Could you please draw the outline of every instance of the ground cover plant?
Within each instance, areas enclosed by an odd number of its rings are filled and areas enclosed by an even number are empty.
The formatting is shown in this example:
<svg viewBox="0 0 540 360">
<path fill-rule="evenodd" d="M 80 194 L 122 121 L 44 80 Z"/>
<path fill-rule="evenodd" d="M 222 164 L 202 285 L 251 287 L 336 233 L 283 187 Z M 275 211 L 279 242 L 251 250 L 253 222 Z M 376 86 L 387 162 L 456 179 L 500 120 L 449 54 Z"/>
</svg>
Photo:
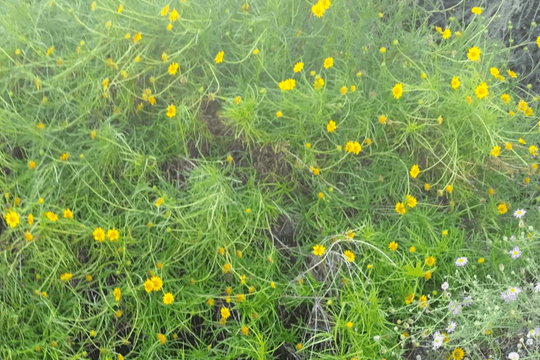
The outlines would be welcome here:
<svg viewBox="0 0 540 360">
<path fill-rule="evenodd" d="M 540 52 L 540 33 L 535 23 L 527 24 L 529 39 L 513 43 L 511 22 L 505 30 L 506 43 L 489 37 L 487 27 L 498 15 L 483 16 L 483 3 L 464 2 L 442 12 L 426 1 L 238 1 L 228 0 L 132 1 L 101 0 L 0 1 L 0 185 L 2 190 L 0 240 L 0 359 L 538 359 L 540 330 L 539 136 L 538 97 L 525 74 L 514 72 L 509 52 L 527 54 Z M 467 12 L 469 21 L 458 21 L 454 15 Z"/>
</svg>

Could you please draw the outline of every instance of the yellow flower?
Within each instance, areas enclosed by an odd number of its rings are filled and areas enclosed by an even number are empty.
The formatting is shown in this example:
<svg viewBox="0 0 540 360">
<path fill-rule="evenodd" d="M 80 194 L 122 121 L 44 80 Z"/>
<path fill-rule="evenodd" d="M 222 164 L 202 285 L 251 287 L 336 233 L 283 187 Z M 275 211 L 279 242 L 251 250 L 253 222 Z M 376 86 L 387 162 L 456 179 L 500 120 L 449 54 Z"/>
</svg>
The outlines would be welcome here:
<svg viewBox="0 0 540 360">
<path fill-rule="evenodd" d="M 442 234 L 443 236 L 447 236 L 448 234 L 448 230 L 443 230 Z"/>
<path fill-rule="evenodd" d="M 332 57 L 328 57 L 324 59 L 324 65 L 323 63 L 324 68 L 328 69 L 329 68 L 333 66 L 334 64 L 334 59 Z"/>
<path fill-rule="evenodd" d="M 398 243 L 393 241 L 394 242 L 391 242 L 388 246 L 389 250 L 393 252 L 397 250 L 398 246 Z"/>
<path fill-rule="evenodd" d="M 433 256 L 431 256 L 427 258 L 426 257 L 425 264 L 429 266 L 433 266 L 435 264 L 436 260 Z"/>
<path fill-rule="evenodd" d="M 167 15 L 169 12 L 169 6 L 168 3 L 165 7 L 164 6 L 160 12 L 160 15 L 163 17 Z"/>
<path fill-rule="evenodd" d="M 414 299 L 414 293 L 409 293 L 411 294 L 408 294 L 405 300 L 406 304 L 408 305 L 412 303 Z"/>
<path fill-rule="evenodd" d="M 310 144 L 309 142 L 305 144 L 305 147 L 309 149 L 310 147 L 311 149 L 311 142 Z"/>
<path fill-rule="evenodd" d="M 157 276 L 152 276 L 150 280 L 152 281 L 153 285 L 153 291 L 157 291 L 161 290 L 163 286 L 163 282 L 161 278 Z"/>
<path fill-rule="evenodd" d="M 296 82 L 293 78 L 285 80 L 282 81 L 278 84 L 279 88 L 283 91 L 293 90 L 296 84 Z"/>
<path fill-rule="evenodd" d="M 424 295 L 422 295 L 419 299 L 419 306 L 421 309 L 426 307 L 427 305 L 427 297 Z"/>
<path fill-rule="evenodd" d="M 14 228 L 19 224 L 20 220 L 19 215 L 15 212 L 11 210 L 10 210 L 4 215 L 4 219 L 5 219 L 7 224 L 12 228 Z"/>
<path fill-rule="evenodd" d="M 175 116 L 176 114 L 176 108 L 174 104 L 170 104 L 167 109 L 167 114 L 166 112 L 167 117 L 171 118 Z"/>
<path fill-rule="evenodd" d="M 451 35 L 451 33 L 450 29 L 446 28 L 442 34 L 442 36 L 444 39 L 448 39 Z"/>
<path fill-rule="evenodd" d="M 175 75 L 178 70 L 178 63 L 171 63 L 173 64 L 169 65 L 169 74 L 174 75 Z"/>
<path fill-rule="evenodd" d="M 495 157 L 498 157 L 500 153 L 500 147 L 498 146 L 494 146 L 491 152 L 491 155 Z"/>
<path fill-rule="evenodd" d="M 520 100 L 518 103 L 518 111 L 525 112 L 527 110 L 528 106 L 527 102 L 523 101 L 525 100 Z"/>
<path fill-rule="evenodd" d="M 484 82 L 480 82 L 482 83 L 475 88 L 475 93 L 478 99 L 482 99 L 486 97 L 487 96 L 489 92 L 488 89 L 488 85 Z"/>
<path fill-rule="evenodd" d="M 137 43 L 142 40 L 142 35 L 140 32 L 136 34 L 133 37 L 133 43 Z"/>
<path fill-rule="evenodd" d="M 352 328 L 353 327 L 353 323 L 349 321 L 349 323 L 348 321 L 346 325 L 348 328 Z"/>
<path fill-rule="evenodd" d="M 215 58 L 215 63 L 218 64 L 222 62 L 224 57 L 224 51 L 219 51 L 221 52 L 218 52 Z"/>
<path fill-rule="evenodd" d="M 112 26 L 112 22 L 111 21 L 107 21 L 106 26 L 109 30 Z"/>
<path fill-rule="evenodd" d="M 414 253 L 416 250 L 415 246 L 411 246 L 409 250 L 411 253 Z"/>
<path fill-rule="evenodd" d="M 253 52 L 254 55 L 258 55 L 259 53 L 259 49 L 254 49 Z"/>
<path fill-rule="evenodd" d="M 163 345 L 166 343 L 166 336 L 163 334 L 159 333 L 157 336 L 158 340 L 162 346 Z"/>
<path fill-rule="evenodd" d="M 30 226 L 34 223 L 34 217 L 32 213 L 31 212 L 28 216 L 27 221 Z"/>
<path fill-rule="evenodd" d="M 452 356 L 451 354 L 453 360 L 462 360 L 465 354 L 462 348 L 457 348 L 452 352 Z M 480 12 L 481 14 L 481 9 Z M 474 11 L 474 8 L 473 9 Z"/>
<path fill-rule="evenodd" d="M 140 57 L 138 54 L 135 58 L 135 62 L 137 63 L 140 62 Z"/>
<path fill-rule="evenodd" d="M 33 236 L 30 232 L 26 231 L 24 234 L 25 238 L 28 242 L 32 241 L 33 237 Z"/>
<path fill-rule="evenodd" d="M 510 70 L 507 71 L 509 76 L 513 78 L 516 78 L 517 77 L 516 73 Z"/>
<path fill-rule="evenodd" d="M 312 6 L 312 13 L 319 18 L 321 18 L 323 15 L 325 11 L 324 7 L 321 2 L 319 2 Z"/>
<path fill-rule="evenodd" d="M 479 258 L 478 261 L 478 263 L 481 263 L 479 264 L 484 263 L 485 259 L 483 258 Z"/>
<path fill-rule="evenodd" d="M 244 325 L 243 327 L 242 325 L 241 331 L 243 335 L 247 336 L 249 333 L 249 329 L 248 327 Z"/>
<path fill-rule="evenodd" d="M 350 90 L 352 91 L 350 92 L 355 92 L 356 90 L 356 86 L 355 85 L 351 85 Z"/>
<path fill-rule="evenodd" d="M 93 278 L 92 275 L 88 274 L 87 274 L 85 278 L 88 282 L 91 282 Z"/>
<path fill-rule="evenodd" d="M 497 78 L 499 75 L 499 70 L 495 67 L 491 67 L 490 70 L 491 75 Z"/>
<path fill-rule="evenodd" d="M 325 83 L 324 79 L 319 76 L 316 76 L 313 86 L 315 90 L 319 90 L 323 87 Z"/>
<path fill-rule="evenodd" d="M 331 120 L 330 120 L 326 127 L 328 133 L 330 133 L 334 132 L 337 128 L 335 121 Z"/>
<path fill-rule="evenodd" d="M 60 160 L 63 161 L 67 161 L 65 160 L 69 159 L 69 155 L 70 157 L 69 153 L 64 153 L 60 156 Z"/>
<path fill-rule="evenodd" d="M 237 294 L 236 297 L 236 302 L 241 303 L 244 301 L 245 301 L 245 295 L 243 294 Z"/>
<path fill-rule="evenodd" d="M 117 12 L 120 14 L 123 10 L 123 5 L 121 4 L 119 4 Z"/>
<path fill-rule="evenodd" d="M 501 214 L 505 214 L 508 210 L 507 205 L 504 203 L 500 203 L 497 208 L 498 212 Z"/>
<path fill-rule="evenodd" d="M 118 241 L 119 237 L 119 232 L 117 229 L 113 228 L 114 229 L 109 229 L 107 232 L 107 237 L 108 237 L 110 241 Z"/>
<path fill-rule="evenodd" d="M 520 138 L 519 138 L 518 142 L 521 144 L 525 145 L 526 143 L 526 141 L 524 139 Z"/>
<path fill-rule="evenodd" d="M 415 207 L 417 203 L 417 199 L 413 196 L 409 195 L 407 195 L 407 206 L 411 208 L 413 208 Z"/>
<path fill-rule="evenodd" d="M 396 83 L 398 84 L 395 84 L 392 90 L 392 95 L 397 99 L 398 99 L 402 96 L 403 92 L 403 85 L 400 83 Z"/>
<path fill-rule="evenodd" d="M 303 68 L 304 67 L 304 63 L 302 62 L 298 62 L 294 65 L 293 70 L 296 73 L 300 72 Z"/>
<path fill-rule="evenodd" d="M 66 209 L 65 209 L 63 213 L 63 217 L 69 219 L 73 219 L 73 215 L 72 211 L 68 208 Z"/>
<path fill-rule="evenodd" d="M 277 111 L 276 114 L 277 117 L 279 118 L 283 116 L 283 113 L 281 111 Z"/>
<path fill-rule="evenodd" d="M 412 166 L 410 172 L 411 177 L 416 178 L 420 172 L 419 166 L 415 164 L 415 165 Z"/>
<path fill-rule="evenodd" d="M 397 202 L 395 208 L 395 210 L 398 214 L 403 215 L 406 213 L 406 209 L 405 205 L 401 202 Z"/>
<path fill-rule="evenodd" d="M 472 61 L 478 61 L 480 57 L 481 53 L 481 50 L 477 47 L 476 46 L 469 49 L 467 55 L 468 59 Z"/>
<path fill-rule="evenodd" d="M 222 270 L 223 273 L 227 273 L 231 271 L 231 266 L 228 262 L 227 264 L 224 264 Z"/>
<path fill-rule="evenodd" d="M 40 198 L 38 201 L 39 204 L 43 204 L 44 201 L 43 198 Z"/>
<path fill-rule="evenodd" d="M 120 301 L 121 296 L 121 292 L 120 288 L 116 287 L 118 288 L 115 288 L 113 293 L 115 298 L 115 301 Z"/>
<path fill-rule="evenodd" d="M 60 278 L 62 280 L 60 281 L 64 281 L 66 282 L 72 279 L 72 274 L 69 272 L 65 272 L 67 273 L 62 274 Z"/>
<path fill-rule="evenodd" d="M 317 256 L 322 256 L 324 253 L 326 248 L 322 245 L 318 244 L 313 247 L 313 254 Z"/>
<path fill-rule="evenodd" d="M 353 262 L 355 259 L 355 255 L 352 251 L 348 250 L 346 250 L 343 254 L 347 261 L 349 262 Z"/>
<path fill-rule="evenodd" d="M 163 297 L 163 302 L 165 305 L 169 305 L 174 301 L 174 297 L 172 293 L 165 293 Z"/>
<path fill-rule="evenodd" d="M 155 206 L 158 207 L 162 205 L 164 200 L 162 199 L 164 198 L 158 198 L 155 203 Z"/>
<path fill-rule="evenodd" d="M 167 30 L 170 30 L 168 31 L 172 30 L 172 25 L 173 27 L 172 23 L 169 23 L 167 26 Z"/>
<path fill-rule="evenodd" d="M 483 14 L 482 13 L 482 9 L 478 7 L 473 7 L 471 10 L 471 12 L 477 15 Z"/>
<path fill-rule="evenodd" d="M 423 71 L 421 74 L 421 78 L 424 79 L 428 78 L 427 77 L 427 76 Z"/>
<path fill-rule="evenodd" d="M 169 15 L 169 21 L 173 22 L 177 20 L 179 18 L 179 14 L 176 9 L 173 9 Z"/>
<path fill-rule="evenodd" d="M 349 153 L 353 153 L 356 155 L 357 155 L 362 151 L 362 147 L 359 142 L 356 142 L 348 141 L 346 145 L 345 150 Z"/>
<path fill-rule="evenodd" d="M 55 48 L 56 47 L 52 46 L 47 50 L 46 55 L 47 53 L 47 57 L 48 56 L 54 52 Z"/>
<path fill-rule="evenodd" d="M 94 239 L 99 242 L 101 242 L 105 240 L 105 231 L 100 227 L 96 228 L 95 228 L 93 232 Z"/>
<path fill-rule="evenodd" d="M 149 293 L 153 291 L 154 287 L 154 283 L 149 279 L 147 279 L 144 283 L 144 288 L 147 293 Z"/>
<path fill-rule="evenodd" d="M 448 193 L 452 193 L 454 188 L 453 187 L 452 185 L 447 185 L 445 189 Z"/>
<path fill-rule="evenodd" d="M 380 50 L 381 53 L 385 53 L 386 52 L 386 48 L 385 47 L 381 47 Z"/>
<path fill-rule="evenodd" d="M 510 95 L 505 93 L 501 95 L 501 99 L 504 103 L 508 103 L 510 100 Z"/>
<path fill-rule="evenodd" d="M 230 318 L 230 312 L 228 308 L 226 307 L 222 307 L 220 311 L 221 315 L 222 318 L 226 320 L 229 316 Z"/>
<path fill-rule="evenodd" d="M 96 6 L 96 2 L 92 2 L 91 5 L 91 10 L 94 11 L 95 11 Z"/>
<path fill-rule="evenodd" d="M 325 196 L 324 193 L 320 192 L 318 194 L 319 199 L 324 199 Z"/>
<path fill-rule="evenodd" d="M 387 119 L 385 115 L 380 115 L 378 119 L 380 124 L 385 125 L 387 121 Z"/>
<path fill-rule="evenodd" d="M 505 147 L 507 150 L 512 150 L 513 148 L 512 144 L 510 142 L 506 142 Z"/>
<path fill-rule="evenodd" d="M 537 156 L 538 154 L 538 149 L 535 145 L 531 145 L 529 148 L 529 150 L 532 156 Z"/>
<path fill-rule="evenodd" d="M 319 1 L 322 5 L 325 10 L 327 10 L 331 5 L 331 0 L 319 0 Z"/>
<path fill-rule="evenodd" d="M 425 191 L 429 191 L 430 189 L 430 185 L 431 184 L 428 183 L 424 184 L 424 187 Z"/>
<path fill-rule="evenodd" d="M 342 95 L 346 94 L 348 89 L 346 88 L 348 87 L 344 86 L 340 88 L 340 92 Z"/>
<path fill-rule="evenodd" d="M 454 90 L 456 90 L 460 87 L 461 83 L 458 77 L 455 76 L 452 78 L 451 85 Z"/>
<path fill-rule="evenodd" d="M 58 216 L 53 212 L 52 211 L 48 211 L 46 214 L 46 216 L 50 221 L 54 222 L 58 220 Z"/>
</svg>

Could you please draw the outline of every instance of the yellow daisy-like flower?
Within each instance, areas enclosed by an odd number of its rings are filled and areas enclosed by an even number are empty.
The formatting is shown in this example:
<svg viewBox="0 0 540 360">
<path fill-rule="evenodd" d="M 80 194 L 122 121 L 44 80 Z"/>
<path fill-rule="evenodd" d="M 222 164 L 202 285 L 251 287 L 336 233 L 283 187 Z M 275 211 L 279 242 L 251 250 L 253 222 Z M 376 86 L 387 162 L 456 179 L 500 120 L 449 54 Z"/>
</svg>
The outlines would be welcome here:
<svg viewBox="0 0 540 360">
<path fill-rule="evenodd" d="M 222 307 L 220 310 L 221 316 L 222 318 L 226 320 L 226 319 L 230 317 L 230 312 L 228 308 L 226 307 Z"/>
<path fill-rule="evenodd" d="M 321 2 L 319 2 L 312 6 L 312 12 L 316 17 L 321 18 L 323 15 L 325 11 L 324 7 Z"/>
<path fill-rule="evenodd" d="M 495 157 L 498 157 L 500 153 L 500 147 L 498 146 L 494 146 L 491 152 L 491 155 Z"/>
<path fill-rule="evenodd" d="M 401 202 L 397 202 L 395 208 L 395 210 L 398 214 L 403 215 L 406 213 L 406 209 L 405 205 Z"/>
<path fill-rule="evenodd" d="M 501 95 L 501 100 L 505 103 L 509 103 L 510 99 L 510 95 L 505 93 Z"/>
<path fill-rule="evenodd" d="M 160 14 L 162 17 L 166 16 L 169 12 L 169 5 L 167 4 L 166 6 L 161 9 Z"/>
<path fill-rule="evenodd" d="M 350 153 L 355 153 L 353 154 L 357 155 L 362 151 L 362 147 L 360 143 L 358 142 L 348 141 L 346 145 L 345 150 Z"/>
<path fill-rule="evenodd" d="M 174 297 L 172 293 L 165 293 L 163 297 L 163 302 L 165 305 L 169 305 L 174 301 Z"/>
<path fill-rule="evenodd" d="M 429 256 L 431 257 L 426 258 L 425 263 L 427 266 L 431 266 L 435 265 L 436 260 L 433 256 Z"/>
<path fill-rule="evenodd" d="M 115 288 L 113 294 L 115 298 L 115 301 L 120 301 L 121 297 L 121 292 L 120 288 L 116 287 L 118 288 Z"/>
<path fill-rule="evenodd" d="M 389 250 L 393 252 L 397 250 L 398 246 L 398 243 L 393 241 L 394 242 L 391 242 L 388 246 Z"/>
<path fill-rule="evenodd" d="M 460 87 L 461 83 L 458 77 L 455 76 L 452 78 L 451 85 L 454 90 L 456 90 Z"/>
<path fill-rule="evenodd" d="M 415 246 L 411 246 L 409 250 L 411 253 L 415 253 L 416 249 Z"/>
<path fill-rule="evenodd" d="M 301 72 L 304 66 L 304 63 L 302 62 L 298 62 L 294 65 L 293 70 L 296 73 Z"/>
<path fill-rule="evenodd" d="M 34 223 L 34 217 L 32 213 L 30 213 L 27 218 L 27 221 L 30 226 Z"/>
<path fill-rule="evenodd" d="M 55 222 L 58 220 L 58 215 L 51 211 L 48 211 L 46 214 L 46 217 L 50 220 L 48 221 Z"/>
<path fill-rule="evenodd" d="M 118 241 L 119 237 L 119 232 L 117 229 L 113 228 L 114 229 L 109 229 L 107 232 L 107 239 L 108 237 L 110 241 L 115 242 L 113 241 Z"/>
<path fill-rule="evenodd" d="M 295 79 L 291 79 L 293 78 L 281 81 L 278 85 L 279 87 L 282 91 L 286 91 L 293 90 L 296 84 L 296 83 Z"/>
<path fill-rule="evenodd" d="M 387 122 L 387 117 L 384 115 L 380 115 L 378 118 L 380 124 L 385 125 Z"/>
<path fill-rule="evenodd" d="M 425 191 L 429 191 L 431 187 L 429 183 L 425 183 L 424 186 Z"/>
<path fill-rule="evenodd" d="M 482 13 L 482 9 L 478 7 L 473 7 L 471 10 L 472 13 L 477 15 L 481 15 Z"/>
<path fill-rule="evenodd" d="M 177 10 L 175 9 L 173 9 L 169 15 L 169 21 L 173 22 L 177 20 L 179 18 L 179 14 Z"/>
<path fill-rule="evenodd" d="M 157 336 L 158 340 L 162 346 L 163 345 L 166 343 L 166 336 L 163 334 L 159 333 Z"/>
<path fill-rule="evenodd" d="M 508 208 L 506 204 L 504 203 L 500 203 L 497 207 L 498 212 L 501 214 L 505 214 L 508 210 Z"/>
<path fill-rule="evenodd" d="M 4 219 L 5 219 L 7 224 L 12 228 L 14 228 L 19 224 L 20 220 L 19 215 L 15 212 L 11 210 L 10 210 L 4 215 Z"/>
<path fill-rule="evenodd" d="M 317 256 L 322 256 L 324 253 L 326 248 L 323 245 L 317 244 L 313 247 L 313 254 Z"/>
<path fill-rule="evenodd" d="M 451 30 L 447 28 L 446 28 L 442 34 L 442 36 L 445 40 L 446 39 L 450 38 L 451 34 Z"/>
<path fill-rule="evenodd" d="M 510 70 L 507 71 L 509 76 L 513 78 L 516 78 L 517 77 L 516 73 Z"/>
<path fill-rule="evenodd" d="M 417 204 L 417 200 L 414 196 L 408 195 L 407 196 L 407 206 L 411 208 L 414 208 Z"/>
<path fill-rule="evenodd" d="M 455 348 L 451 356 L 453 360 L 461 360 L 463 359 L 465 354 L 462 348 Z M 480 12 L 481 14 L 481 9 Z"/>
<path fill-rule="evenodd" d="M 330 120 L 326 127 L 328 133 L 332 133 L 333 132 L 337 129 L 337 126 L 335 122 L 336 121 Z"/>
<path fill-rule="evenodd" d="M 123 9 L 123 5 L 121 4 L 119 4 L 117 12 L 120 14 L 121 12 L 122 14 Z"/>
<path fill-rule="evenodd" d="M 334 65 L 334 61 L 333 57 L 328 57 L 324 59 L 324 61 L 323 65 L 325 69 L 328 69 Z"/>
<path fill-rule="evenodd" d="M 179 68 L 179 64 L 175 62 L 169 65 L 168 71 L 170 75 L 175 75 L 177 72 Z"/>
<path fill-rule="evenodd" d="M 487 96 L 489 92 L 488 89 L 488 85 L 484 82 L 480 82 L 482 83 L 475 88 L 475 93 L 478 99 L 482 99 L 486 97 Z"/>
<path fill-rule="evenodd" d="M 158 207 L 162 205 L 164 200 L 163 198 L 158 198 L 155 203 L 155 206 Z"/>
<path fill-rule="evenodd" d="M 402 96 L 403 92 L 403 85 L 400 83 L 396 83 L 398 84 L 395 84 L 392 90 L 392 95 L 397 99 L 398 99 Z"/>
<path fill-rule="evenodd" d="M 170 104 L 167 109 L 167 114 L 166 112 L 167 117 L 171 118 L 175 116 L 176 114 L 176 106 L 174 104 Z"/>
<path fill-rule="evenodd" d="M 61 281 L 65 281 L 66 282 L 72 279 L 72 273 L 68 272 L 65 273 L 60 276 Z"/>
<path fill-rule="evenodd" d="M 355 261 L 355 255 L 352 251 L 348 250 L 346 250 L 343 254 L 345 258 L 348 262 L 351 262 Z"/>
<path fill-rule="evenodd" d="M 344 86 L 340 88 L 340 92 L 343 96 L 344 95 L 346 94 L 348 89 L 346 88 L 348 87 Z"/>
<path fill-rule="evenodd" d="M 408 294 L 405 300 L 406 304 L 408 305 L 412 303 L 414 299 L 414 293 L 409 293 L 411 294 Z"/>
<path fill-rule="evenodd" d="M 154 287 L 154 283 L 149 279 L 147 279 L 144 284 L 144 288 L 147 293 L 149 293 L 153 291 Z"/>
<path fill-rule="evenodd" d="M 477 47 L 476 46 L 469 49 L 467 55 L 468 59 L 472 61 L 478 61 L 480 57 L 481 53 L 481 50 Z"/>
<path fill-rule="evenodd" d="M 539 152 L 538 148 L 534 145 L 531 145 L 529 148 L 529 150 L 532 156 L 537 156 Z"/>
<path fill-rule="evenodd" d="M 220 53 L 219 51 L 215 58 L 215 63 L 218 64 L 222 62 L 224 57 L 224 51 L 220 51 Z"/>
<path fill-rule="evenodd" d="M 447 185 L 445 189 L 448 193 L 452 193 L 454 188 L 453 187 L 452 185 Z"/>
<path fill-rule="evenodd" d="M 324 87 L 325 82 L 324 79 L 317 75 L 314 81 L 313 86 L 315 90 L 319 90 L 323 87 Z"/>
<path fill-rule="evenodd" d="M 94 229 L 93 234 L 95 240 L 99 242 L 101 242 L 105 240 L 105 232 L 101 227 L 97 227 L 99 228 Z"/>
<path fill-rule="evenodd" d="M 415 164 L 415 165 L 412 166 L 410 172 L 411 177 L 415 178 L 419 175 L 420 171 L 419 166 Z"/>
<path fill-rule="evenodd" d="M 33 237 L 33 236 L 30 232 L 26 231 L 24 234 L 25 238 L 28 242 L 32 241 Z"/>
<path fill-rule="evenodd" d="M 519 138 L 518 142 L 521 144 L 525 145 L 526 143 L 526 141 L 524 139 L 520 138 Z"/>
<path fill-rule="evenodd" d="M 68 208 L 66 209 L 65 209 L 63 213 L 63 217 L 69 219 L 73 219 L 73 215 L 72 211 Z"/>
<path fill-rule="evenodd" d="M 161 290 L 163 286 L 163 282 L 161 278 L 157 276 L 152 276 L 150 280 L 152 281 L 153 285 L 153 291 L 157 291 Z"/>
</svg>

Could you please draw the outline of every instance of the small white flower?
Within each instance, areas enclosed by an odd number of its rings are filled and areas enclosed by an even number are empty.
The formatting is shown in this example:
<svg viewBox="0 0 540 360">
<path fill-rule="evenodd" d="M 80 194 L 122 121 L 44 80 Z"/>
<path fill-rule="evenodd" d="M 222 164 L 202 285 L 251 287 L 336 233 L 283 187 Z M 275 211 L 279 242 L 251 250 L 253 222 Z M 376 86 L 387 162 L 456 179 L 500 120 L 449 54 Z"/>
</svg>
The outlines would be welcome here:
<svg viewBox="0 0 540 360">
<path fill-rule="evenodd" d="M 536 292 L 540 292 L 540 282 L 536 284 L 535 289 Z"/>
<path fill-rule="evenodd" d="M 442 290 L 446 291 L 449 287 L 449 286 L 448 282 L 444 282 L 441 286 Z"/>
<path fill-rule="evenodd" d="M 512 259 L 516 259 L 520 257 L 522 253 L 518 246 L 516 246 L 508 253 L 511 255 Z"/>
<path fill-rule="evenodd" d="M 442 346 L 444 341 L 444 337 L 438 330 L 434 335 L 433 345 L 433 349 L 436 349 Z"/>
<path fill-rule="evenodd" d="M 467 307 L 471 305 L 473 301 L 471 296 L 468 296 L 464 298 L 463 302 L 463 306 Z"/>
<path fill-rule="evenodd" d="M 453 321 L 452 321 L 447 328 L 447 332 L 450 333 L 454 332 L 456 330 L 457 324 Z"/>
<path fill-rule="evenodd" d="M 510 354 L 509 352 L 508 359 L 513 360 L 519 360 L 520 357 L 518 353 L 514 352 L 511 352 Z"/>
<path fill-rule="evenodd" d="M 510 238 L 510 240 L 514 242 L 515 240 L 516 242 L 516 236 L 515 235 L 511 235 Z"/>
<path fill-rule="evenodd" d="M 456 302 L 450 301 L 449 305 L 448 306 L 449 311 L 451 311 L 453 315 L 457 315 L 461 309 L 461 305 L 460 305 Z"/>
<path fill-rule="evenodd" d="M 459 267 L 465 266 L 467 264 L 468 260 L 466 257 L 461 257 L 457 259 L 455 263 L 456 266 Z"/>
<path fill-rule="evenodd" d="M 518 219 L 521 219 L 524 215 L 525 217 L 526 211 L 527 210 L 521 209 L 517 209 L 514 213 L 514 217 Z"/>
<path fill-rule="evenodd" d="M 378 335 L 376 336 L 374 336 L 374 341 L 379 341 L 380 340 L 380 336 Z"/>
<path fill-rule="evenodd" d="M 526 345 L 531 346 L 535 343 L 534 342 L 533 339 L 529 339 L 526 341 Z"/>
</svg>

